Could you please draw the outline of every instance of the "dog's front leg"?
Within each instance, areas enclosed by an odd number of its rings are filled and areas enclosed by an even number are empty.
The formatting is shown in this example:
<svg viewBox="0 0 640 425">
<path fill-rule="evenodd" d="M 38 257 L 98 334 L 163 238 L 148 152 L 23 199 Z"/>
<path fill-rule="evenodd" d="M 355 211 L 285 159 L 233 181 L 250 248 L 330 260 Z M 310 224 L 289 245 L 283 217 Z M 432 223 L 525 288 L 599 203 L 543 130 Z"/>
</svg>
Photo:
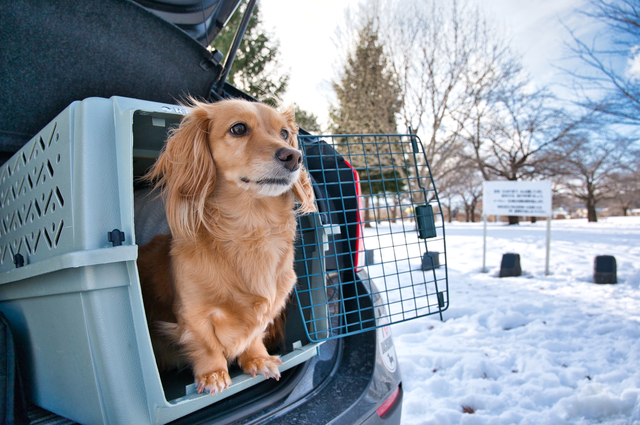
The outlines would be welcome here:
<svg viewBox="0 0 640 425">
<path fill-rule="evenodd" d="M 224 355 L 224 349 L 215 334 L 211 321 L 203 318 L 187 318 L 182 325 L 183 330 L 180 339 L 180 343 L 193 366 L 193 370 L 198 393 L 205 391 L 214 394 L 222 391 L 231 385 L 231 380 L 228 371 L 228 362 Z"/>
<path fill-rule="evenodd" d="M 278 356 L 270 356 L 267 351 L 263 342 L 263 335 L 260 335 L 251 342 L 247 348 L 238 358 L 238 363 L 243 369 L 245 373 L 250 374 L 254 377 L 258 374 L 264 375 L 267 379 L 272 377 L 279 381 L 280 374 L 277 366 L 282 364 Z"/>
</svg>

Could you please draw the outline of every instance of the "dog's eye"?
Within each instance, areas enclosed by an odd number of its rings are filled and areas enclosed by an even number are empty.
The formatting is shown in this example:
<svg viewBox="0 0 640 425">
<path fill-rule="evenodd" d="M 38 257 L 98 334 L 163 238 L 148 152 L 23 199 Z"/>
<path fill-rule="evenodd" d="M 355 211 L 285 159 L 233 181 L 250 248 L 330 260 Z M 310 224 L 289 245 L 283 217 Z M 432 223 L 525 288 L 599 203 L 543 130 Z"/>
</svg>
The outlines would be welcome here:
<svg viewBox="0 0 640 425">
<path fill-rule="evenodd" d="M 236 123 L 229 129 L 229 133 L 230 133 L 235 136 L 240 136 L 244 135 L 248 132 L 248 128 L 246 124 L 242 123 Z"/>
<path fill-rule="evenodd" d="M 285 140 L 287 140 L 289 136 L 289 134 L 288 130 L 284 129 L 282 129 L 280 133 L 281 137 Z"/>
</svg>

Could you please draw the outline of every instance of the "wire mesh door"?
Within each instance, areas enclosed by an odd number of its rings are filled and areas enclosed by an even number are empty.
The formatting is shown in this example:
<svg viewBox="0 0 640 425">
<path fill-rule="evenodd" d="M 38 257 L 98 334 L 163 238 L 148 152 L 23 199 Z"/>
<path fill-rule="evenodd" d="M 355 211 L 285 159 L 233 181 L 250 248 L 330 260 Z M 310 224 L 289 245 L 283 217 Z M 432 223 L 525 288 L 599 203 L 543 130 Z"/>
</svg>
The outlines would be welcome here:
<svg viewBox="0 0 640 425">
<path fill-rule="evenodd" d="M 306 167 L 312 178 L 319 213 L 299 217 L 299 236 L 296 242 L 296 271 L 298 275 L 296 298 L 310 340 L 315 342 L 361 332 L 383 326 L 433 314 L 441 314 L 449 305 L 445 241 L 442 212 L 430 168 L 417 135 L 360 135 L 298 136 Z"/>
</svg>

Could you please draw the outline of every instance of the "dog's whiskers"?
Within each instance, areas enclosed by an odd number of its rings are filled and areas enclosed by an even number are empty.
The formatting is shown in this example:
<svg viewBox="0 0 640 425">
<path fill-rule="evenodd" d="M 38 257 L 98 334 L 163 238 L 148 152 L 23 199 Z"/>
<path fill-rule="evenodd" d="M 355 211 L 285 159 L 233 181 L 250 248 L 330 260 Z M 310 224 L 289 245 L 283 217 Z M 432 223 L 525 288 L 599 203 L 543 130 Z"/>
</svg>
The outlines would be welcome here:
<svg viewBox="0 0 640 425">
<path fill-rule="evenodd" d="M 282 185 L 287 185 L 287 186 L 291 184 L 291 181 L 287 179 L 267 178 L 269 179 L 265 179 L 257 181 L 256 184 L 261 185 L 269 184 Z"/>
<path fill-rule="evenodd" d="M 288 186 L 292 183 L 290 179 L 280 178 L 266 178 L 264 179 L 258 180 L 254 182 L 255 184 L 260 185 L 283 185 Z M 251 183 L 253 182 L 249 179 L 245 177 L 240 177 L 240 181 L 247 184 Z"/>
</svg>

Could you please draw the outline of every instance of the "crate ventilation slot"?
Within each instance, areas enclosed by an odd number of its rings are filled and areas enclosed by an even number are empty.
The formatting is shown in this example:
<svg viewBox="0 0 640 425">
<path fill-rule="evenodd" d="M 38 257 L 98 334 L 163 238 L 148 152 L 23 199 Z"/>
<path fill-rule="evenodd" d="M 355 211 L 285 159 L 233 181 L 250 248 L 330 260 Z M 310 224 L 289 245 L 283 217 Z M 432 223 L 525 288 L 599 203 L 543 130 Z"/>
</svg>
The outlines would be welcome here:
<svg viewBox="0 0 640 425">
<path fill-rule="evenodd" d="M 69 148 L 63 143 L 59 143 L 62 137 L 69 138 L 67 129 L 54 120 L 37 135 L 16 155 L 0 168 L 0 180 L 2 184 L 0 197 L 0 273 L 15 267 L 16 258 L 20 259 L 18 263 L 26 265 L 51 256 L 51 251 L 57 249 L 69 235 L 64 231 L 65 222 L 70 223 L 71 212 L 67 200 L 70 196 Z"/>
</svg>

